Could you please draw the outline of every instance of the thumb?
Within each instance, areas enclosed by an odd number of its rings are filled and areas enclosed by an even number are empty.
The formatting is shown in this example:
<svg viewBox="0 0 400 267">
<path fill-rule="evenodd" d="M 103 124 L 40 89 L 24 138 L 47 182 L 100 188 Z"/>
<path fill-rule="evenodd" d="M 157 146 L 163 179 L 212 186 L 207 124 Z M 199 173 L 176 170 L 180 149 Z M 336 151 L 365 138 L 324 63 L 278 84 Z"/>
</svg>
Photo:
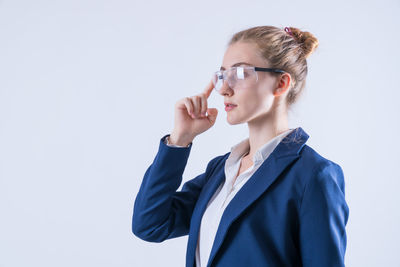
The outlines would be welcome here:
<svg viewBox="0 0 400 267">
<path fill-rule="evenodd" d="M 218 110 L 215 108 L 208 108 L 207 111 L 208 115 L 207 117 L 211 123 L 213 125 L 215 122 L 218 114 Z"/>
</svg>

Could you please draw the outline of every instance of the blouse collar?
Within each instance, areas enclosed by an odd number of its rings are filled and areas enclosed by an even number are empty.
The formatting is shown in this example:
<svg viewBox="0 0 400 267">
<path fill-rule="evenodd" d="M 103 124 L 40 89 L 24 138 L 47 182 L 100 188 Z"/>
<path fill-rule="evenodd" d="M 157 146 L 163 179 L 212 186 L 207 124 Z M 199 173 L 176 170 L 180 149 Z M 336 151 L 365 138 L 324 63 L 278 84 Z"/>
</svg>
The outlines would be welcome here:
<svg viewBox="0 0 400 267">
<path fill-rule="evenodd" d="M 275 148 L 281 141 L 287 135 L 294 129 L 292 128 L 276 136 L 260 147 L 253 156 L 253 160 L 254 164 L 256 164 L 262 162 L 272 153 Z M 241 141 L 237 144 L 231 147 L 231 153 L 229 157 L 230 158 L 235 162 L 237 161 L 250 151 L 249 137 Z"/>
</svg>

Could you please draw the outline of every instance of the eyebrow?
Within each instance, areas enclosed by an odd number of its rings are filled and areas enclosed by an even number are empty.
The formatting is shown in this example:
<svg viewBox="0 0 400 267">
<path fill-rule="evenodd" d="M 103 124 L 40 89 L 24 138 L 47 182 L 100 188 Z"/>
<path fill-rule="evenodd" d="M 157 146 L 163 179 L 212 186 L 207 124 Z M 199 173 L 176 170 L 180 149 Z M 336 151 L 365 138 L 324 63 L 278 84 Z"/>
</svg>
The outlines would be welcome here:
<svg viewBox="0 0 400 267">
<path fill-rule="evenodd" d="M 233 67 L 241 65 L 245 65 L 252 66 L 252 64 L 244 62 L 239 62 L 234 64 L 230 67 Z M 226 69 L 222 66 L 221 65 L 220 70 L 224 70 Z"/>
</svg>

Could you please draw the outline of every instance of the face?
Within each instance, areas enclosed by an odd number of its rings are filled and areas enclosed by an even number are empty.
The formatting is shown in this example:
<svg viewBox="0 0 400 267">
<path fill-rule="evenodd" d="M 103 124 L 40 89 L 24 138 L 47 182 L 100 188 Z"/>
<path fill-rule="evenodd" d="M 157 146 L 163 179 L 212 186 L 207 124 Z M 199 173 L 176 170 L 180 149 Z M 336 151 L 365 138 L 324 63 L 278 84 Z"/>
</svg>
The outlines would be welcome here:
<svg viewBox="0 0 400 267">
<path fill-rule="evenodd" d="M 235 89 L 230 88 L 227 81 L 224 81 L 223 85 L 219 92 L 224 98 L 224 102 L 228 102 L 237 105 L 232 109 L 227 111 L 227 121 L 231 124 L 238 124 L 246 122 L 254 121 L 260 118 L 271 115 L 275 111 L 277 106 L 282 103 L 286 95 L 290 80 L 290 74 L 276 74 L 268 72 L 257 71 L 258 81 Z M 228 47 L 223 58 L 222 70 L 228 69 L 238 62 L 244 62 L 248 63 L 252 66 L 261 67 L 271 67 L 257 52 L 257 48 L 256 44 L 247 42 L 237 42 Z"/>
</svg>

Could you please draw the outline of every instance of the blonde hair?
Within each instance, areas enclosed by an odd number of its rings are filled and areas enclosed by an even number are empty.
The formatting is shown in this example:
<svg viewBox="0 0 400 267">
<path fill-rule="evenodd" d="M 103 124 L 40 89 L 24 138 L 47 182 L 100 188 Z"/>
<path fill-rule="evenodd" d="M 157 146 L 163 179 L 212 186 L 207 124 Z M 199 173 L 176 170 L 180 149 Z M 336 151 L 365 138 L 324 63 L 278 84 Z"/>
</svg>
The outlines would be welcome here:
<svg viewBox="0 0 400 267">
<path fill-rule="evenodd" d="M 270 67 L 281 69 L 291 74 L 292 80 L 292 84 L 287 95 L 286 102 L 288 107 L 296 101 L 304 89 L 308 70 L 306 60 L 318 46 L 318 40 L 314 35 L 309 32 L 292 27 L 287 27 L 291 30 L 291 34 L 283 29 L 273 26 L 256 26 L 238 32 L 234 34 L 228 44 L 229 45 L 233 44 L 239 41 L 252 42 L 256 44 L 262 57 L 270 63 Z"/>
</svg>

